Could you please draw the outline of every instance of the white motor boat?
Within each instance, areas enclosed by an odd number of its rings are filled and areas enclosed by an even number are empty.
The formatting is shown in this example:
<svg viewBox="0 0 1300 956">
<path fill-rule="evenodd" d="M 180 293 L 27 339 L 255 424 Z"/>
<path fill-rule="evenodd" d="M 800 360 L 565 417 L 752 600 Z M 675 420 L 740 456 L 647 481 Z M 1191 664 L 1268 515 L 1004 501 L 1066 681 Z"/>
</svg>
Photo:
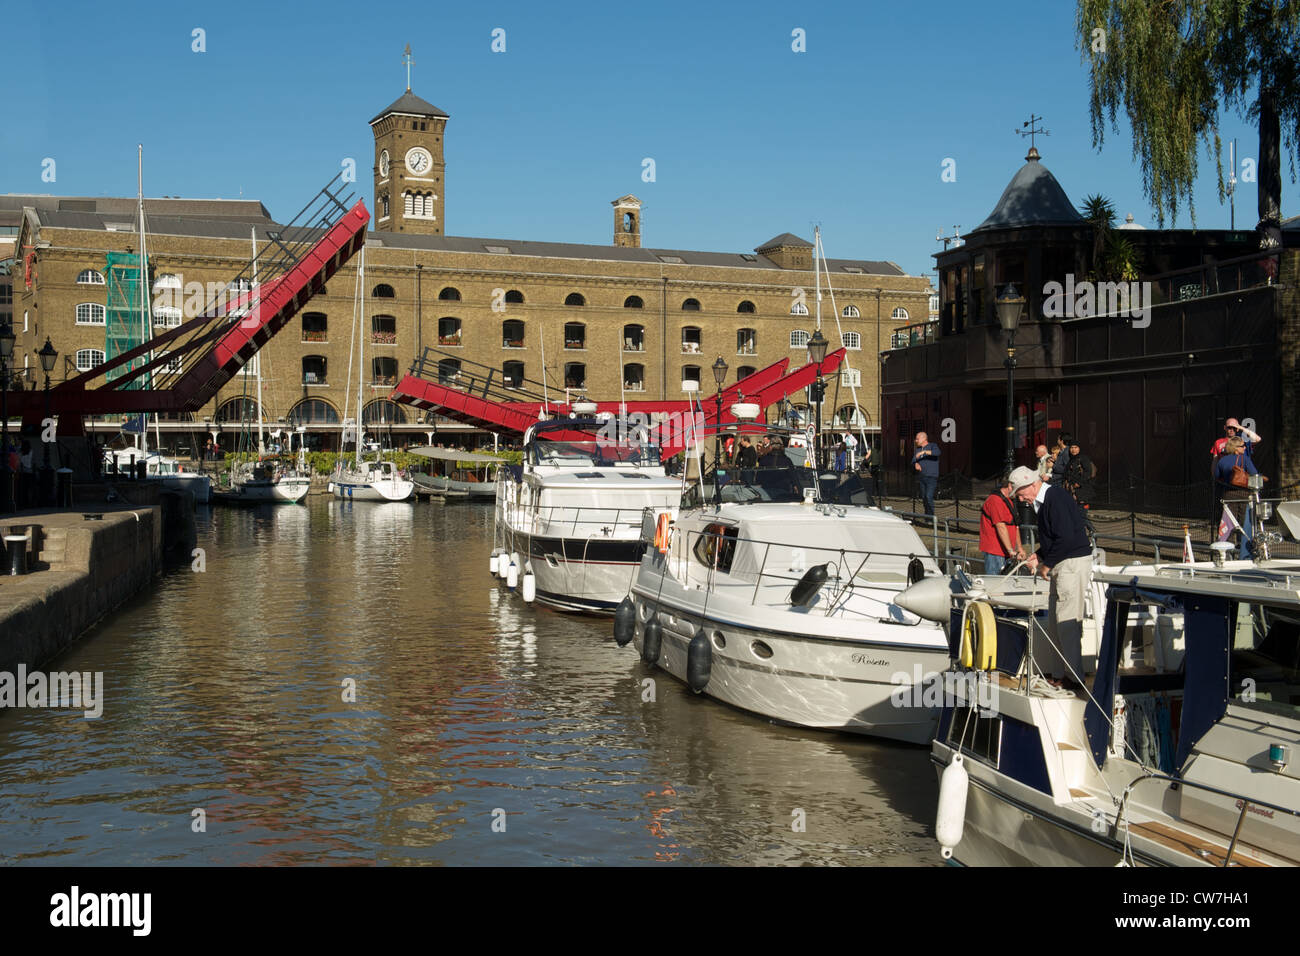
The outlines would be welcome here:
<svg viewBox="0 0 1300 956">
<path fill-rule="evenodd" d="M 934 601 L 931 617 L 949 616 L 954 632 L 985 648 L 971 663 L 988 667 L 976 693 L 968 680 L 944 681 L 952 691 L 930 751 L 941 778 L 936 831 L 944 856 L 967 865 L 1047 865 L 1279 866 L 1300 864 L 1300 588 L 1300 562 L 1264 560 L 1094 567 L 1091 618 L 1100 624 L 1098 642 L 1084 642 L 1084 691 L 1055 688 L 1038 674 L 1038 647 L 1045 645 L 1046 585 L 1014 584 L 955 577 L 950 602 Z"/>
<path fill-rule="evenodd" d="M 632 633 L 614 631 L 622 644 L 630 636 L 646 663 L 654 663 L 702 694 L 784 723 L 924 743 L 932 738 L 940 712 L 938 702 L 923 700 L 913 686 L 947 669 L 950 657 L 944 628 L 898 607 L 893 598 L 923 575 L 946 579 L 913 528 L 899 517 L 870 505 L 866 490 L 855 476 L 817 474 L 786 459 L 773 466 L 730 472 L 714 504 L 711 483 L 689 488 L 679 508 L 646 512 L 642 531 L 647 547 L 631 587 Z"/>
<path fill-rule="evenodd" d="M 331 478 L 328 488 L 331 493 L 341 499 L 357 501 L 399 502 L 409 500 L 415 491 L 413 482 L 402 476 L 392 461 L 380 461 L 374 462 L 362 461 L 359 465 L 336 472 Z"/>
<path fill-rule="evenodd" d="M 645 508 L 663 509 L 676 504 L 681 494 L 681 481 L 666 476 L 657 445 L 617 439 L 618 429 L 593 419 L 557 419 L 531 425 L 525 435 L 523 465 L 499 467 L 496 500 L 496 541 L 506 563 L 514 562 L 520 580 L 533 573 L 537 601 L 565 610 L 610 614 L 624 597 L 640 557 L 642 513 Z"/>
<path fill-rule="evenodd" d="M 295 503 L 301 501 L 310 491 L 311 479 L 307 476 L 290 473 L 278 473 L 270 463 L 247 463 L 232 477 L 230 491 L 218 492 L 218 499 L 225 503 Z"/>
<path fill-rule="evenodd" d="M 106 471 L 128 476 L 133 476 L 140 461 L 146 464 L 146 480 L 156 481 L 169 490 L 183 490 L 192 493 L 197 504 L 211 503 L 211 478 L 207 475 L 185 470 L 176 460 L 162 455 L 157 452 L 143 451 L 137 448 L 115 449 L 105 449 L 104 464 Z"/>
</svg>

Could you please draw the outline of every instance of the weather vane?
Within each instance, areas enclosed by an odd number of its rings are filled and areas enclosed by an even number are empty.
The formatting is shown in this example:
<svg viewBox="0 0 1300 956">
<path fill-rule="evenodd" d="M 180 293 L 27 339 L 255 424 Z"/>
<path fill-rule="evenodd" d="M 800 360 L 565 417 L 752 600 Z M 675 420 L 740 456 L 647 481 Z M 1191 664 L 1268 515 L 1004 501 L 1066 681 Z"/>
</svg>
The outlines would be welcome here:
<svg viewBox="0 0 1300 956">
<path fill-rule="evenodd" d="M 1046 136 L 1050 135 L 1050 131 L 1041 128 L 1037 125 L 1043 120 L 1043 117 L 1032 114 L 1030 120 L 1022 124 L 1022 128 L 1015 130 L 1016 133 L 1022 136 L 1030 136 L 1031 140 L 1031 148 L 1035 147 L 1034 137 L 1037 135 L 1042 135 Z"/>
<path fill-rule="evenodd" d="M 410 77 L 413 60 L 410 45 L 406 43 L 402 62 L 406 65 L 407 77 L 406 91 L 410 93 L 411 89 Z"/>
</svg>

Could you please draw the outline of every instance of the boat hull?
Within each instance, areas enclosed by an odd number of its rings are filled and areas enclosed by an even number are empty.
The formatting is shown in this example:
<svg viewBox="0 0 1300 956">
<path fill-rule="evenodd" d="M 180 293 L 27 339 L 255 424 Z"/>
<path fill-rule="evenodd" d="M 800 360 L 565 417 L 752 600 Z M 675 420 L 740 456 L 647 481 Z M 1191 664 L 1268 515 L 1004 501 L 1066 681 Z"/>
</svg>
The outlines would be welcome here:
<svg viewBox="0 0 1300 956">
<path fill-rule="evenodd" d="M 507 550 L 531 561 L 536 580 L 536 601 L 561 610 L 610 616 L 628 591 L 629 582 L 638 566 L 643 546 L 640 540 L 559 538 L 509 533 Z"/>
<path fill-rule="evenodd" d="M 221 494 L 219 500 L 224 503 L 248 503 L 252 504 L 269 503 L 297 503 L 307 495 L 310 489 L 310 478 L 283 478 L 276 482 L 251 480 L 237 485 L 229 492 Z"/>
<path fill-rule="evenodd" d="M 915 674 L 929 675 L 943 671 L 950 664 L 946 650 L 791 634 L 745 626 L 680 606 L 672 606 L 634 589 L 632 597 L 638 613 L 634 644 L 642 652 L 645 623 L 657 615 L 662 635 L 658 666 L 685 683 L 690 641 L 702 626 L 710 646 L 710 677 L 702 693 L 725 703 L 780 722 L 805 727 L 877 736 L 922 745 L 933 739 L 940 711 L 936 706 L 913 705 L 910 684 Z"/>
<path fill-rule="evenodd" d="M 330 482 L 329 489 L 336 498 L 352 501 L 396 502 L 407 501 L 412 497 L 414 490 L 413 482 L 402 480 L 370 482 L 355 482 L 336 478 Z"/>
</svg>

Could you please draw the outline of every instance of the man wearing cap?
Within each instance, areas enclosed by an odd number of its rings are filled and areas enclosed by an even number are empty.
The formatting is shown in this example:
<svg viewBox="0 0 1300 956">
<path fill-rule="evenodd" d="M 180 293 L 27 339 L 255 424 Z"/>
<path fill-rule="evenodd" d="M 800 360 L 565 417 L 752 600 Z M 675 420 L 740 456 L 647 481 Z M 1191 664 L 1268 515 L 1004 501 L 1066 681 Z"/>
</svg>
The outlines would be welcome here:
<svg viewBox="0 0 1300 956">
<path fill-rule="evenodd" d="M 1052 630 L 1061 662 L 1061 668 L 1052 667 L 1052 676 L 1058 678 L 1060 685 L 1069 689 L 1080 689 L 1083 676 L 1081 649 L 1084 598 L 1090 584 L 1092 549 L 1085 527 L 1083 516 L 1070 491 L 1056 484 L 1047 484 L 1031 469 L 1021 466 L 1011 473 L 1011 483 L 1017 499 L 1033 506 L 1037 516 L 1039 548 L 1026 559 L 1029 568 L 1051 582 L 1050 607 Z"/>
</svg>

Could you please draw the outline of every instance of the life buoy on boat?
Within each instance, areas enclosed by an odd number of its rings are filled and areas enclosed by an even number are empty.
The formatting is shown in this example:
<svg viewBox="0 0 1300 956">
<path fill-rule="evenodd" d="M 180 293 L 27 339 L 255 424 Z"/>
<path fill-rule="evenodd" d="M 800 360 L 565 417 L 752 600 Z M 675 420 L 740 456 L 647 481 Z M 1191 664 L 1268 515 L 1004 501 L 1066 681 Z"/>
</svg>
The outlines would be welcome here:
<svg viewBox="0 0 1300 956">
<path fill-rule="evenodd" d="M 983 601 L 972 601 L 967 604 L 963 615 L 960 663 L 962 667 L 980 670 L 992 670 L 996 665 L 997 637 L 996 619 L 991 605 Z"/>
<path fill-rule="evenodd" d="M 667 553 L 669 549 L 671 537 L 671 527 L 670 514 L 665 512 L 658 515 L 654 541 L 654 545 L 660 553 Z"/>
</svg>

